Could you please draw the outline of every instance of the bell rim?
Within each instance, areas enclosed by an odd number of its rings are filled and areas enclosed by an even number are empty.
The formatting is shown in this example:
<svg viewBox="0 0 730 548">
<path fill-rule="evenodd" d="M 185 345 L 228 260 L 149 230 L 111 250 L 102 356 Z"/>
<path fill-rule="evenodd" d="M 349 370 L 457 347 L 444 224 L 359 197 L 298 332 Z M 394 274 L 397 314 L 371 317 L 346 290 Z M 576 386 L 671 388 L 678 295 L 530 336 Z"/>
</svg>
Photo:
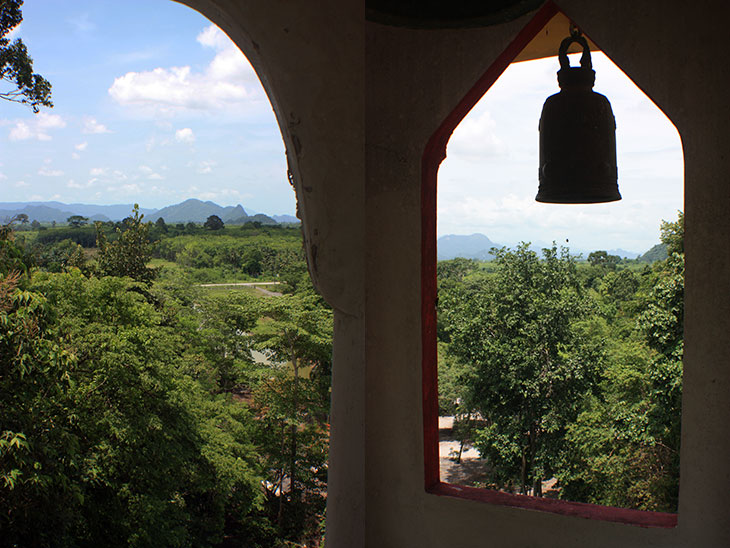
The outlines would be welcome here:
<svg viewBox="0 0 730 548">
<path fill-rule="evenodd" d="M 588 196 L 585 194 L 579 196 L 569 194 L 553 196 L 548 196 L 542 195 L 539 191 L 534 200 L 540 203 L 565 204 L 584 204 L 607 203 L 619 201 L 623 199 L 618 190 L 615 194 L 607 195 L 602 195 Z"/>
</svg>

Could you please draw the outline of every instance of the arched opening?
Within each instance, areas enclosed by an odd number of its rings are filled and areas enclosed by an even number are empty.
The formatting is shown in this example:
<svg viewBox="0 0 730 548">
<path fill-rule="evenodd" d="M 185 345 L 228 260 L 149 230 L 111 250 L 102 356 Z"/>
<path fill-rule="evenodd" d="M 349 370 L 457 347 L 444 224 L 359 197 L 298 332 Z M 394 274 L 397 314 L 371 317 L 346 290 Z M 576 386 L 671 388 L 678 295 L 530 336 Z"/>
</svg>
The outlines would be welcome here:
<svg viewBox="0 0 730 548">
<path fill-rule="evenodd" d="M 29 303 L 46 307 L 29 342 L 56 347 L 51 354 L 26 360 L 29 369 L 1 390 L 4 402 L 21 386 L 37 408 L 4 405 L 3 433 L 17 433 L 11 471 L 16 471 L 18 489 L 2 501 L 14 511 L 1 527 L 18 544 L 124 543 L 214 545 L 225 543 L 267 546 L 281 542 L 320 544 L 326 492 L 332 311 L 311 288 L 291 181 L 296 171 L 296 153 L 288 166 L 275 114 L 255 72 L 232 41 L 200 14 L 173 3 L 90 2 L 48 7 L 27 3 L 20 32 L 35 58 L 35 68 L 54 84 L 55 110 L 33 116 L 4 104 L 3 200 L 46 204 L 16 205 L 41 226 L 25 232 L 28 249 L 45 236 L 49 244 L 32 249 L 40 272 L 21 282 L 1 275 L 3 308 L 18 290 L 30 291 Z M 96 245 L 93 222 L 99 221 L 108 246 Z M 63 229 L 68 237 L 56 242 L 46 237 Z M 137 258 L 138 273 L 123 265 Z M 59 487 L 32 490 L 30 484 Z M 91 238 L 79 248 L 82 232 Z M 153 247 L 139 242 L 151 235 Z"/>
<path fill-rule="evenodd" d="M 462 390 L 470 377 L 474 379 L 483 376 L 481 388 L 475 387 L 475 391 L 494 396 L 499 402 L 494 403 L 500 407 L 509 407 L 510 391 L 524 390 L 529 384 L 539 392 L 540 381 L 530 382 L 527 377 L 523 385 L 518 378 L 506 378 L 521 366 L 509 351 L 504 355 L 499 354 L 497 347 L 502 344 L 498 334 L 490 330 L 495 327 L 484 325 L 489 321 L 486 315 L 481 323 L 477 316 L 480 310 L 485 313 L 484 307 L 495 307 L 491 310 L 498 316 L 504 317 L 509 311 L 495 303 L 500 299 L 490 296 L 480 300 L 477 294 L 500 278 L 499 268 L 523 268 L 516 263 L 537 261 L 539 265 L 539 254 L 529 250 L 527 246 L 519 247 L 513 252 L 508 250 L 496 253 L 496 266 L 465 261 L 443 264 L 444 272 L 437 275 L 434 269 L 436 261 L 436 205 L 435 201 L 436 171 L 441 163 L 441 171 L 438 175 L 439 200 L 444 198 L 448 206 L 439 212 L 452 227 L 461 224 L 463 237 L 446 237 L 438 242 L 444 244 L 439 250 L 439 258 L 467 257 L 489 259 L 489 248 L 516 244 L 519 239 L 523 241 L 544 240 L 537 247 L 550 247 L 550 240 L 584 252 L 584 258 L 594 251 L 605 248 L 612 249 L 619 247 L 593 243 L 583 248 L 579 240 L 589 234 L 591 223 L 599 221 L 604 214 L 601 232 L 607 236 L 606 243 L 616 237 L 608 232 L 618 224 L 622 224 L 618 210 L 604 207 L 603 212 L 596 212 L 596 206 L 586 206 L 582 209 L 571 206 L 544 206 L 533 203 L 536 185 L 537 123 L 540 108 L 546 96 L 557 91 L 554 78 L 557 62 L 550 66 L 550 60 L 532 61 L 529 65 L 520 63 L 507 68 L 512 60 L 529 52 L 535 37 L 542 38 L 555 32 L 555 27 L 550 28 L 550 33 L 542 30 L 546 25 L 552 25 L 560 18 L 566 23 L 563 35 L 567 34 L 567 19 L 548 3 L 535 17 L 455 109 L 432 138 L 424 155 L 423 172 L 424 179 L 423 194 L 424 217 L 423 224 L 423 273 L 424 395 L 424 412 L 427 490 L 434 493 L 465 497 L 483 501 L 611 520 L 657 526 L 670 527 L 676 525 L 676 517 L 669 514 L 633 512 L 620 509 L 544 500 L 540 498 L 514 497 L 504 491 L 521 491 L 509 486 L 511 480 L 507 478 L 510 473 L 501 476 L 496 462 L 512 462 L 516 467 L 516 472 L 512 477 L 519 477 L 520 459 L 522 453 L 522 475 L 526 468 L 524 447 L 532 448 L 534 441 L 522 443 L 522 438 L 532 439 L 536 426 L 515 425 L 516 440 L 511 438 L 499 421 L 489 416 L 484 407 L 474 413 L 466 412 L 467 420 L 462 421 L 461 426 L 477 426 L 479 441 L 473 444 L 479 447 L 479 452 L 474 452 L 476 459 L 469 464 L 475 465 L 479 460 L 478 455 L 491 455 L 492 461 L 479 471 L 479 465 L 470 471 L 468 466 L 459 470 L 449 469 L 448 454 L 441 454 L 440 469 L 436 464 L 438 442 L 441 436 L 443 448 L 443 430 L 439 431 L 434 419 L 436 390 L 430 384 L 435 381 L 434 362 L 445 361 L 440 343 L 437 351 L 435 341 L 449 339 L 448 330 L 455 334 L 461 347 L 462 360 L 468 355 L 475 363 L 484 358 L 488 363 L 490 356 L 505 366 L 503 370 L 498 366 L 486 373 L 484 367 L 475 365 L 459 379 L 445 377 L 440 380 L 455 383 L 445 388 Z M 623 203 L 627 207 L 636 208 L 626 218 L 638 219 L 638 211 L 646 211 L 647 205 L 641 206 L 642 201 L 651 199 L 652 194 L 641 197 L 647 185 L 639 185 L 646 176 L 634 178 L 632 171 L 638 169 L 630 155 L 625 154 L 620 143 L 619 148 L 619 164 L 620 184 L 627 188 Z M 682 179 L 681 144 L 671 123 L 661 114 L 662 121 L 674 130 L 669 139 L 670 145 L 676 152 L 673 157 L 673 171 L 667 174 L 673 182 L 675 190 L 667 212 L 661 214 L 654 222 L 653 237 L 656 243 L 661 219 L 674 220 L 676 209 L 683 209 L 681 197 Z M 436 292 L 436 284 L 450 277 L 463 278 L 465 268 L 472 277 L 471 283 L 475 287 L 479 286 L 479 279 L 484 282 L 481 289 L 476 289 L 466 298 L 466 292 L 461 295 L 466 301 L 454 299 L 455 292 L 439 294 L 438 303 L 440 313 L 449 308 L 445 322 L 451 321 L 459 324 L 450 326 L 437 323 L 432 310 Z M 529 98 L 535 80 L 548 81 L 554 88 L 550 91 L 541 90 L 536 94 L 539 98 L 527 118 L 531 126 L 526 137 L 524 129 L 520 136 L 509 141 L 511 132 L 520 126 L 521 113 L 509 112 L 508 100 L 522 92 L 524 98 Z M 508 236 L 509 230 L 503 231 L 502 241 L 496 236 L 491 242 L 482 235 L 472 234 L 480 231 L 468 226 L 470 218 L 480 218 L 481 226 L 490 225 L 497 230 L 506 228 L 514 221 L 521 225 L 522 230 L 529 231 L 531 226 L 536 229 L 532 236 L 513 239 Z M 677 430 L 671 435 L 675 445 L 664 458 L 669 461 L 679 454 L 679 409 L 674 405 L 675 417 L 669 421 Z M 571 404 L 567 401 L 556 404 L 556 409 L 549 420 L 555 420 L 553 432 L 562 429 L 567 421 L 566 417 L 556 418 L 560 413 L 569 409 Z M 448 160 L 442 164 L 446 140 L 450 138 L 449 146 L 462 161 L 449 164 Z M 537 335 L 536 330 L 525 340 L 520 341 L 518 337 L 512 341 L 522 353 L 530 354 L 528 340 Z M 574 501 L 593 502 L 597 500 L 563 493 L 558 490 L 552 495 Z M 543 482 L 527 488 L 522 480 L 521 493 L 542 494 Z M 630 502 L 616 503 L 606 496 L 601 503 L 610 506 L 622 506 L 646 508 L 640 502 L 633 506 Z M 609 71 L 608 67 L 602 67 L 601 54 L 594 54 L 598 79 Z M 509 151 L 513 153 L 513 161 L 502 171 L 498 159 L 500 155 L 507 155 Z M 527 287 L 515 288 L 516 294 L 507 297 L 507 301 L 521 300 L 527 292 Z M 506 422 L 519 422 L 516 418 L 521 412 L 516 408 L 505 412 Z M 498 123 L 489 118 L 487 103 L 490 93 L 494 93 L 491 113 L 497 112 Z M 560 263 L 560 251 L 553 249 L 552 253 L 545 254 L 546 263 L 557 260 L 556 264 Z M 495 135 L 500 135 L 492 128 L 495 124 L 507 129 L 502 141 L 495 139 Z M 596 91 L 605 93 L 609 98 L 618 97 L 617 105 L 621 104 L 621 96 L 601 88 L 597 84 Z M 655 187 L 654 193 L 660 195 L 666 194 L 665 179 Z M 646 415 L 620 419 L 629 421 L 634 420 L 636 426 L 646 419 Z M 476 485 L 500 489 L 500 491 L 475 490 L 466 487 Z M 480 165 L 472 156 L 478 147 L 484 159 Z M 675 374 L 675 382 L 681 386 L 681 361 Z M 664 176 L 665 161 L 654 171 L 660 178 Z M 521 329 L 529 323 L 526 315 L 517 320 Z M 682 317 L 679 313 L 678 344 L 681 349 L 681 325 Z M 454 231 L 439 228 L 437 236 L 444 236 Z M 652 382 L 647 376 L 644 390 L 653 390 Z M 553 333 L 560 331 L 555 318 L 551 319 Z M 538 346 L 543 346 L 546 338 L 544 334 L 535 341 Z M 567 264 L 574 262 L 566 251 L 562 258 Z M 638 135 L 647 130 L 645 125 L 634 127 Z M 468 475 L 473 473 L 472 481 L 481 473 L 481 479 L 469 484 Z M 647 434 L 645 449 L 655 441 Z M 569 352 L 565 344 L 560 348 L 564 358 Z M 465 392 L 461 397 L 478 399 L 473 391 L 469 396 Z M 683 277 L 683 254 L 678 272 Z M 456 450 L 459 458 L 464 447 L 462 443 Z M 627 270 L 622 276 L 634 278 L 634 274 Z M 453 393 L 452 404 L 459 400 L 459 394 Z M 658 400 L 655 404 L 658 409 L 667 402 Z M 535 399 L 545 401 L 546 394 L 539 394 Z M 678 476 L 678 460 L 673 462 L 674 470 Z M 633 234 L 640 234 L 643 229 L 634 227 Z M 676 510 L 676 506 L 670 509 L 665 506 L 661 509 L 670 512 Z M 473 120 L 464 115 L 472 109 Z M 647 251 L 653 244 L 645 244 L 642 251 Z M 463 333 L 472 329 L 471 339 Z M 635 473 L 644 474 L 639 464 Z M 470 190 L 467 184 L 469 178 L 474 185 Z M 671 497 L 676 505 L 676 489 Z M 488 90 L 483 102 L 477 101 Z M 533 154 L 525 153 L 526 148 L 532 148 Z M 676 384 L 669 391 L 676 395 Z M 525 279 L 540 275 L 536 271 Z M 525 401 L 528 397 L 517 397 L 517 401 Z M 596 362 L 596 357 L 589 357 L 587 361 Z M 541 403 L 537 406 L 543 409 L 549 407 Z M 459 271 L 446 275 L 446 270 Z M 621 120 L 617 113 L 618 124 L 621 129 Z M 622 485 L 632 484 L 628 478 Z M 511 369 L 505 362 L 514 362 Z M 554 38 L 558 43 L 564 35 Z M 618 106 L 614 112 L 622 110 L 623 106 Z M 548 368 L 542 368 L 542 374 L 546 374 Z M 455 244 L 449 252 L 444 249 Z M 654 154 L 658 150 L 643 151 Z M 600 466 L 606 467 L 607 458 Z M 486 184 L 489 180 L 493 181 L 493 186 Z M 530 220 L 530 211 L 536 215 Z M 589 255 L 597 261 L 598 255 Z M 440 391 L 443 400 L 447 395 Z M 479 244 L 473 245 L 480 239 L 484 240 Z M 522 433 L 522 426 L 529 435 Z M 643 367 L 646 372 L 649 361 Z M 552 302 L 549 307 L 559 306 Z M 684 299 L 680 290 L 679 299 Z M 502 74 L 504 79 L 497 82 Z M 631 116 L 637 117 L 636 110 Z M 503 390 L 505 384 L 511 386 Z M 602 256 L 612 254 L 604 252 Z M 629 108 L 637 106 L 632 103 Z M 521 107 L 527 110 L 532 107 Z"/>
</svg>

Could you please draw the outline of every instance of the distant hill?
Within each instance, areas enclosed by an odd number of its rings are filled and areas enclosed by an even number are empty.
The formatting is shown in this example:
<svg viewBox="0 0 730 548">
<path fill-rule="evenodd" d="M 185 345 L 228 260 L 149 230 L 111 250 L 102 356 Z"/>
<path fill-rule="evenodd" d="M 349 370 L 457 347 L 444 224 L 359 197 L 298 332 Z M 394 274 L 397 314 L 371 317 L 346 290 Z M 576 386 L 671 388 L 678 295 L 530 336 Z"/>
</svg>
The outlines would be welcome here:
<svg viewBox="0 0 730 548">
<path fill-rule="evenodd" d="M 5 223 L 18 214 L 26 214 L 31 221 L 36 220 L 43 223 L 65 223 L 71 215 L 80 215 L 86 217 L 91 221 L 119 221 L 131 214 L 134 204 L 99 205 L 87 204 L 68 204 L 52 201 L 50 202 L 0 202 L 0 223 Z M 168 223 L 205 222 L 210 215 L 218 215 L 226 224 L 242 224 L 248 221 L 257 221 L 263 224 L 272 225 L 279 223 L 299 223 L 298 219 L 290 215 L 277 215 L 271 216 L 260 213 L 250 215 L 240 204 L 235 206 L 221 206 L 210 201 L 203 201 L 196 199 L 190 199 L 183 202 L 160 209 L 140 208 L 140 212 L 145 215 L 145 220 L 154 221 L 161 217 Z"/>
<path fill-rule="evenodd" d="M 58 209 L 44 205 L 28 205 L 20 204 L 19 207 L 13 207 L 14 204 L 0 204 L 0 222 L 6 223 L 17 214 L 26 214 L 30 220 L 37 220 L 41 222 L 49 223 L 54 221 L 58 223 L 65 223 L 69 216 L 76 214 L 70 211 Z"/>
<path fill-rule="evenodd" d="M 654 246 L 644 254 L 638 257 L 638 261 L 649 263 L 666 259 L 668 257 L 667 246 L 661 243 Z"/>
<path fill-rule="evenodd" d="M 203 201 L 196 199 L 188 199 L 179 204 L 168 206 L 152 213 L 150 218 L 156 219 L 162 217 L 166 223 L 194 222 L 201 223 L 205 222 L 209 216 L 216 215 L 226 222 L 236 219 L 236 220 L 249 217 L 241 205 L 223 207 L 211 201 Z"/>
<path fill-rule="evenodd" d="M 494 247 L 499 248 L 504 245 L 493 242 L 485 234 L 476 233 L 471 235 L 445 235 L 437 240 L 437 260 L 447 260 L 459 257 L 488 261 L 494 258 L 490 253 L 490 249 Z M 607 250 L 608 254 L 630 259 L 635 259 L 641 255 L 638 253 L 618 248 Z M 540 241 L 530 242 L 528 249 L 542 256 L 542 248 L 551 248 L 553 244 Z M 581 255 L 584 261 L 591 251 L 571 247 L 569 252 L 573 255 Z M 518 244 L 505 244 L 510 248 L 515 249 Z M 568 243 L 557 243 L 558 246 L 562 245 L 569 246 Z"/>
<path fill-rule="evenodd" d="M 273 215 L 272 217 L 276 222 L 281 223 L 299 223 L 300 221 L 297 217 L 290 215 Z"/>
<path fill-rule="evenodd" d="M 53 201 L 47 202 L 10 202 L 0 203 L 0 222 L 6 222 L 16 214 L 21 213 L 27 214 L 30 220 L 37 220 L 41 222 L 65 222 L 70 215 L 80 215 L 95 220 L 120 220 L 130 215 L 134 204 L 101 205 L 83 204 L 69 204 Z M 140 212 L 146 215 L 157 210 L 146 208 L 140 208 Z"/>
<path fill-rule="evenodd" d="M 608 255 L 616 255 L 620 257 L 630 259 L 634 259 L 640 256 L 642 254 L 638 253 L 624 250 L 619 248 L 620 249 L 615 249 L 607 250 Z"/>
<path fill-rule="evenodd" d="M 447 235 L 443 236 L 437 240 L 437 260 L 448 260 L 459 257 L 488 261 L 494 258 L 489 252 L 492 247 L 502 247 L 501 245 L 493 242 L 486 236 L 482 234 L 477 233 L 470 235 Z"/>
<path fill-rule="evenodd" d="M 230 224 L 236 225 L 239 224 L 244 224 L 248 222 L 257 222 L 263 225 L 277 225 L 278 223 L 275 219 L 264 214 L 258 213 L 257 214 L 227 221 L 229 225 Z"/>
</svg>

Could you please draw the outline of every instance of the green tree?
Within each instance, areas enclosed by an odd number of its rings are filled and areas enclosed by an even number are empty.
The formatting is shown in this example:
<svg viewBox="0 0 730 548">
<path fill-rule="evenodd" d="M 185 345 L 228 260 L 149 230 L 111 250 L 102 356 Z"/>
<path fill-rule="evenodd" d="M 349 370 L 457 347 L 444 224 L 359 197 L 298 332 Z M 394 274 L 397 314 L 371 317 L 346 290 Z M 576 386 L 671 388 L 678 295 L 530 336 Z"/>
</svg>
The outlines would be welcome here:
<svg viewBox="0 0 730 548">
<path fill-rule="evenodd" d="M 662 243 L 673 251 L 668 258 L 655 264 L 653 272 L 647 267 L 640 278 L 626 270 L 606 274 L 601 282 L 601 298 L 613 307 L 602 307 L 605 317 L 590 319 L 582 324 L 587 337 L 606 342 L 606 358 L 599 385 L 599 393 L 589 399 L 575 422 L 569 426 L 567 438 L 571 448 L 559 476 L 562 497 L 580 501 L 646 510 L 673 512 L 677 511 L 679 467 L 682 375 L 684 259 L 683 252 L 683 217 L 680 211 L 677 222 L 662 222 Z"/>
<path fill-rule="evenodd" d="M 168 232 L 168 228 L 167 225 L 162 217 L 159 217 L 155 223 L 156 226 L 161 232 L 166 233 Z"/>
<path fill-rule="evenodd" d="M 468 369 L 465 406 L 481 415 L 485 424 L 476 431 L 476 444 L 481 454 L 494 468 L 494 480 L 498 486 L 518 485 L 522 493 L 532 492 L 540 497 L 542 481 L 554 476 L 566 447 L 566 425 L 574 420 L 587 393 L 591 391 L 601 363 L 601 349 L 587 346 L 573 324 L 590 309 L 578 283 L 575 261 L 564 248 L 559 255 L 556 248 L 544 249 L 542 260 L 522 243 L 515 251 L 504 249 L 494 251 L 498 270 L 493 276 L 474 285 L 458 286 L 443 296 L 446 329 L 451 338 L 449 349 Z"/>
<path fill-rule="evenodd" d="M 204 227 L 209 230 L 220 230 L 224 228 L 224 223 L 219 216 L 215 215 L 210 215 L 204 223 Z"/>
<path fill-rule="evenodd" d="M 10 90 L 0 92 L 0 98 L 10 101 L 28 105 L 35 112 L 39 111 L 40 106 L 52 107 L 51 96 L 51 85 L 48 81 L 38 74 L 33 73 L 33 62 L 27 51 L 26 47 L 20 38 L 11 42 L 7 35 L 22 22 L 22 14 L 21 7 L 24 0 L 4 0 L 0 5 L 0 79 L 12 86 Z"/>
<path fill-rule="evenodd" d="M 133 215 L 125 220 L 125 230 L 116 227 L 117 240 L 111 242 L 107 240 L 100 223 L 96 224 L 98 254 L 97 259 L 97 267 L 100 274 L 106 276 L 128 276 L 135 280 L 150 284 L 156 274 L 155 270 L 148 268 L 147 264 L 151 257 L 151 252 L 148 233 L 150 227 L 142 222 L 144 215 L 139 213 L 139 205 L 135 204 L 133 210 Z"/>
<path fill-rule="evenodd" d="M 663 450 L 661 461 L 664 472 L 658 480 L 661 485 L 660 496 L 664 506 L 676 508 L 678 494 L 682 388 L 684 313 L 684 215 L 680 210 L 676 222 L 662 221 L 661 240 L 667 247 L 669 256 L 662 264 L 657 282 L 650 293 L 648 306 L 638 319 L 638 327 L 645 337 L 649 347 L 657 353 L 657 357 L 651 362 L 649 372 L 651 391 L 649 395 L 648 422 L 649 433 Z"/>
<path fill-rule="evenodd" d="M 86 217 L 79 215 L 73 215 L 67 218 L 67 222 L 70 226 L 74 228 L 78 228 L 83 226 L 87 224 L 89 219 Z"/>
<path fill-rule="evenodd" d="M 591 265 L 604 268 L 608 270 L 615 270 L 617 265 L 621 259 L 618 255 L 609 255 L 606 251 L 600 250 L 602 251 L 593 251 L 588 256 L 588 261 Z"/>
<path fill-rule="evenodd" d="M 15 242 L 13 226 L 17 220 L 17 216 L 11 219 L 6 225 L 0 225 L 0 273 L 7 276 L 14 272 L 22 274 L 27 273 L 31 260 L 26 250 Z"/>
<path fill-rule="evenodd" d="M 2 544 L 10 546 L 216 546 L 226 537 L 241 546 L 272 546 L 274 542 L 260 515 L 261 479 L 250 413 L 224 394 L 216 394 L 203 371 L 211 367 L 199 350 L 200 332 L 196 323 L 183 322 L 174 309 L 163 310 L 145 300 L 136 281 L 119 277 L 86 278 L 77 270 L 59 274 L 37 273 L 32 281 L 10 230 L 0 231 L 0 402 L 0 493 Z M 190 364 L 207 364 L 193 369 Z"/>
<path fill-rule="evenodd" d="M 254 404 L 261 417 L 259 439 L 263 440 L 263 448 L 272 483 L 268 490 L 269 500 L 276 504 L 274 519 L 285 538 L 296 539 L 318 522 L 324 509 L 323 489 L 326 484 L 327 440 L 327 423 L 332 341 L 332 314 L 316 295 L 289 295 L 269 300 L 252 334 L 256 347 L 267 354 L 274 364 L 280 364 L 275 375 L 265 377 L 254 393 Z"/>
<path fill-rule="evenodd" d="M 73 268 L 78 268 L 86 272 L 86 258 L 82 246 L 68 239 L 56 243 L 46 244 L 36 244 L 33 249 L 34 262 L 39 267 L 50 272 L 61 272 Z"/>
<path fill-rule="evenodd" d="M 257 372 L 252 363 L 250 338 L 241 334 L 252 332 L 261 314 L 262 306 L 260 299 L 248 293 L 238 293 L 206 297 L 202 296 L 195 301 L 197 313 L 194 319 L 198 325 L 195 332 L 199 334 L 198 347 L 206 356 L 214 371 L 216 391 L 236 393 L 241 391 L 245 392 L 258 381 Z"/>
<path fill-rule="evenodd" d="M 678 216 L 677 221 L 671 222 L 663 220 L 660 228 L 661 232 L 660 238 L 662 243 L 667 246 L 667 252 L 669 255 L 676 253 L 683 255 L 684 253 L 684 215 L 683 211 L 678 211 Z"/>
</svg>

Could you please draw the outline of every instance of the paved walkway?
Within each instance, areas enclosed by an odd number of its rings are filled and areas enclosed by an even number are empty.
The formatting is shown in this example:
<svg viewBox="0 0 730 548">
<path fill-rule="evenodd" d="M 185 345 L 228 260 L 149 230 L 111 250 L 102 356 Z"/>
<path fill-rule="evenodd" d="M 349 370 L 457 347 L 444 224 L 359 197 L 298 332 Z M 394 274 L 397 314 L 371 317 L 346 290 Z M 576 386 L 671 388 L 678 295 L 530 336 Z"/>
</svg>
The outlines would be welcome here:
<svg viewBox="0 0 730 548">
<path fill-rule="evenodd" d="M 214 283 L 200 284 L 200 287 L 214 287 L 237 286 L 245 286 L 249 287 L 262 286 L 266 286 L 281 285 L 281 282 L 233 282 L 229 283 Z"/>
<path fill-rule="evenodd" d="M 267 296 L 282 296 L 282 293 L 268 290 L 261 286 L 272 286 L 281 285 L 281 282 L 232 282 L 230 283 L 215 283 L 199 284 L 200 287 L 212 288 L 217 287 L 252 287 L 261 294 Z"/>
<path fill-rule="evenodd" d="M 454 438 L 452 432 L 454 417 L 450 416 L 440 416 L 439 421 L 439 441 L 440 473 L 441 481 L 448 483 L 472 486 L 476 481 L 484 481 L 488 466 L 479 456 L 477 449 L 467 442 L 462 450 L 460 462 L 456 461 L 460 446 L 460 442 Z"/>
</svg>

